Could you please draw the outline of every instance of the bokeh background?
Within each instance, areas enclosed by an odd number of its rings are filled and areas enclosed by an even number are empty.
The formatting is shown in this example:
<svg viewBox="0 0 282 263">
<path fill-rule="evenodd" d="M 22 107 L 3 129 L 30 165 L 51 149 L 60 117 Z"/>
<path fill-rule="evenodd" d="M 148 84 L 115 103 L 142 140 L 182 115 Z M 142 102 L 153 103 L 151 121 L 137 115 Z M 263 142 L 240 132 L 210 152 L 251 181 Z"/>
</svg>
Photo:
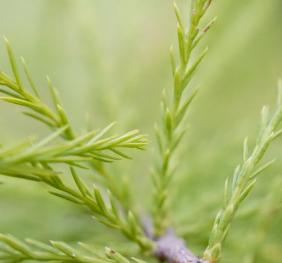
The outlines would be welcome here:
<svg viewBox="0 0 282 263">
<path fill-rule="evenodd" d="M 116 175 L 118 184 L 121 176 L 126 177 L 131 184 L 132 195 L 137 209 L 144 214 L 144 203 L 149 209 L 150 199 L 150 170 L 154 156 L 154 145 L 153 126 L 159 117 L 161 89 L 172 86 L 168 54 L 169 45 L 176 42 L 175 21 L 171 0 L 56 0 L 0 0 L 0 35 L 5 35 L 11 42 L 18 56 L 24 56 L 40 89 L 48 103 L 48 94 L 45 76 L 49 75 L 60 92 L 63 102 L 72 122 L 79 132 L 91 125 L 96 128 L 103 127 L 113 121 L 119 122 L 115 130 L 122 132 L 136 127 L 150 136 L 151 144 L 147 151 L 136 153 L 134 161 L 122 161 L 110 168 Z M 218 21 L 205 40 L 209 47 L 209 54 L 198 72 L 194 82 L 201 85 L 201 90 L 189 115 L 189 131 L 180 152 L 178 173 L 173 183 L 172 214 L 177 231 L 184 236 L 192 248 L 200 254 L 207 242 L 211 222 L 222 201 L 224 179 L 231 174 L 236 164 L 241 161 L 242 141 L 246 135 L 253 144 L 258 127 L 260 110 L 263 104 L 275 105 L 277 79 L 282 75 L 282 2 L 278 0 L 240 0 L 216 0 L 209 15 L 218 15 Z M 100 246 L 111 245 L 121 247 L 124 240 L 113 231 L 109 231 L 95 222 L 86 212 L 76 206 L 50 196 L 44 186 L 11 179 L 1 178 L 0 193 L 0 232 L 11 233 L 21 237 L 30 237 L 42 240 L 61 240 L 76 243 L 79 239 Z M 278 161 L 260 178 L 254 193 L 244 205 L 233 226 L 224 250 L 223 262 L 279 262 L 282 257 L 282 212 L 281 208 L 282 194 L 282 143 L 280 139 L 271 149 L 267 159 L 276 156 Z M 20 109 L 1 103 L 0 132 L 1 144 L 11 144 L 30 135 L 45 136 L 48 132 L 42 126 L 20 114 Z M 5 71 L 9 70 L 3 42 L 0 46 L 0 65 Z M 184 0 L 178 3 L 186 8 Z"/>
</svg>

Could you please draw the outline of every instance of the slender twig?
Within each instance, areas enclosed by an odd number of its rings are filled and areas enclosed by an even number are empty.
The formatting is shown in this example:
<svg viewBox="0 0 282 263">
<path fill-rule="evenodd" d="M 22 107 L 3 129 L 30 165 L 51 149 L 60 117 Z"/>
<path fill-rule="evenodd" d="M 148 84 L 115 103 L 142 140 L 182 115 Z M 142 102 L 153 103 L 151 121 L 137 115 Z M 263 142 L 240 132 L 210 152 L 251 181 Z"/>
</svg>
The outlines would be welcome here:
<svg viewBox="0 0 282 263">
<path fill-rule="evenodd" d="M 257 181 L 259 174 L 268 168 L 274 161 L 271 161 L 261 165 L 260 164 L 271 143 L 282 134 L 278 127 L 282 120 L 282 86 L 279 87 L 277 107 L 275 113 L 270 118 L 268 107 L 264 107 L 262 111 L 261 130 L 257 138 L 257 142 L 252 151 L 249 151 L 247 138 L 244 142 L 243 147 L 243 162 L 236 167 L 232 180 L 227 179 L 225 185 L 225 190 L 224 195 L 225 199 L 223 207 L 217 214 L 210 237 L 209 244 L 205 251 L 204 256 L 205 259 L 212 263 L 217 263 L 220 259 L 222 246 L 229 231 L 234 218 L 242 202 L 243 202 L 253 189 Z"/>
<path fill-rule="evenodd" d="M 177 20 L 178 43 L 179 47 L 178 58 L 179 61 L 177 62 L 173 53 L 173 48 L 171 48 L 171 55 L 172 69 L 174 81 L 174 86 L 172 90 L 168 92 L 164 89 L 163 94 L 161 120 L 160 124 L 156 126 L 156 134 L 159 152 L 159 162 L 155 165 L 156 169 L 153 175 L 154 185 L 153 208 L 153 214 L 155 233 L 158 236 L 162 235 L 166 230 L 170 223 L 169 214 L 169 187 L 174 171 L 172 164 L 175 150 L 181 142 L 185 133 L 185 129 L 184 118 L 191 104 L 197 93 L 198 89 L 194 88 L 187 90 L 192 78 L 200 63 L 207 53 L 207 49 L 205 49 L 194 59 L 192 59 L 195 49 L 204 35 L 215 21 L 213 18 L 206 26 L 200 26 L 200 22 L 202 18 L 206 13 L 211 3 L 211 0 L 193 0 L 190 18 L 189 28 L 185 29 L 181 14 L 175 2 L 174 7 Z M 169 95 L 173 93 L 173 98 Z"/>
<path fill-rule="evenodd" d="M 55 262 L 59 263 L 63 262 L 76 263 L 123 263 L 138 262 L 138 260 L 130 260 L 126 258 L 114 250 L 106 247 L 103 253 L 93 250 L 93 248 L 89 249 L 89 246 L 83 243 L 79 243 L 79 249 L 76 249 L 63 242 L 55 241 L 51 241 L 47 244 L 36 240 L 31 239 L 27 239 L 24 241 L 18 239 L 11 235 L 0 234 L 0 262 L 22 262 L 26 261 L 30 262 L 32 261 L 39 262 Z"/>
<path fill-rule="evenodd" d="M 26 109 L 22 112 L 27 116 L 30 117 L 54 130 L 61 130 L 60 135 L 62 138 L 68 141 L 73 141 L 78 139 L 70 122 L 67 114 L 64 108 L 57 90 L 48 76 L 46 77 L 48 86 L 53 103 L 54 109 L 47 105 L 41 98 L 39 90 L 32 77 L 30 71 L 24 58 L 21 59 L 25 74 L 32 92 L 29 91 L 23 84 L 24 82 L 21 78 L 18 68 L 15 55 L 9 42 L 5 37 L 4 37 L 8 56 L 14 79 L 0 70 L 0 92 L 6 96 L 0 97 L 2 101 L 18 105 Z M 124 183 L 122 190 L 110 180 L 112 177 L 106 169 L 102 162 L 110 162 L 119 159 L 130 159 L 130 156 L 124 152 L 123 148 L 134 148 L 143 149 L 144 143 L 146 143 L 146 138 L 138 133 L 138 131 L 131 131 L 121 136 L 105 137 L 106 134 L 110 131 L 114 124 L 110 124 L 105 128 L 93 134 L 92 143 L 96 141 L 102 142 L 109 150 L 107 154 L 101 154 L 102 149 L 100 147 L 99 152 L 86 157 L 83 157 L 91 163 L 91 167 L 99 168 L 94 171 L 104 178 L 105 186 L 110 189 L 123 204 L 124 199 L 120 192 L 125 190 L 126 192 L 130 191 Z M 108 148 L 109 145 L 114 139 L 116 143 L 122 143 L 121 147 Z M 98 165 L 94 165 L 94 160 L 98 160 Z M 69 159 L 64 159 L 59 162 L 70 161 Z M 123 206 L 128 207 L 126 203 Z M 110 176 L 103 176 L 106 174 Z"/>
</svg>

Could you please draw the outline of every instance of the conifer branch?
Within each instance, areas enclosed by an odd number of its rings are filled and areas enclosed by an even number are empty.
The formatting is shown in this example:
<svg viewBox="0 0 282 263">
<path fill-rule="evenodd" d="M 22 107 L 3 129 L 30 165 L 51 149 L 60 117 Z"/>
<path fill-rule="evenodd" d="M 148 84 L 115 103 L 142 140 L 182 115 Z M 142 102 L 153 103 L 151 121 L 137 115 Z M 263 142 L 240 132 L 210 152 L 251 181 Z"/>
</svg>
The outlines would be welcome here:
<svg viewBox="0 0 282 263">
<path fill-rule="evenodd" d="M 206 33 L 214 22 L 215 18 L 211 20 L 208 24 L 204 26 L 200 25 L 201 19 L 206 14 L 212 0 L 193 0 L 191 10 L 189 27 L 186 29 L 182 20 L 181 14 L 175 2 L 174 7 L 177 20 L 178 46 L 178 58 L 176 59 L 171 47 L 171 57 L 174 86 L 172 91 L 166 92 L 164 89 L 161 111 L 161 120 L 160 124 L 156 126 L 156 134 L 160 156 L 159 161 L 156 165 L 156 170 L 153 175 L 154 186 L 153 205 L 153 214 L 155 233 L 158 236 L 163 235 L 169 224 L 169 184 L 173 176 L 173 171 L 172 162 L 176 149 L 181 142 L 185 133 L 185 125 L 184 120 L 187 112 L 198 91 L 196 88 L 187 89 L 199 65 L 207 53 L 207 49 L 204 49 L 194 60 L 192 57 L 196 48 L 202 39 L 204 34 Z M 172 92 L 173 96 L 169 96 Z"/>
<path fill-rule="evenodd" d="M 20 76 L 15 56 L 11 46 L 8 40 L 4 37 L 8 56 L 12 71 L 13 77 L 0 70 L 0 91 L 4 96 L 0 97 L 2 101 L 18 105 L 24 108 L 23 114 L 45 125 L 55 131 L 52 136 L 58 133 L 63 139 L 68 142 L 55 146 L 61 148 L 61 154 L 73 155 L 62 148 L 71 146 L 75 142 L 77 142 L 84 137 L 75 135 L 74 130 L 64 109 L 58 92 L 47 75 L 47 82 L 53 103 L 54 109 L 46 104 L 40 96 L 40 92 L 31 75 L 30 71 L 24 58 L 21 59 L 25 75 L 32 92 L 31 92 L 23 85 L 23 81 Z M 96 149 L 89 154 L 83 153 L 84 156 L 78 156 L 76 152 L 74 156 L 61 156 L 62 158 L 55 157 L 55 159 L 50 158 L 49 162 L 62 162 L 74 165 L 75 163 L 88 161 L 95 170 L 103 179 L 105 187 L 111 190 L 114 195 L 123 203 L 125 208 L 129 206 L 120 192 L 127 193 L 129 190 L 127 185 L 123 184 L 123 189 L 114 184 L 112 178 L 113 176 L 105 169 L 104 162 L 110 162 L 122 159 L 132 159 L 129 155 L 123 151 L 126 149 L 134 148 L 142 150 L 147 143 L 147 139 L 136 130 L 132 131 L 120 136 L 104 137 L 112 129 L 113 125 L 112 123 L 100 131 L 92 132 L 85 135 L 85 141 L 88 137 L 88 147 L 98 145 L 99 150 Z M 57 154 L 51 149 L 37 149 L 34 156 L 45 155 L 44 151 L 47 150 Z M 75 143 L 78 151 L 82 150 L 81 146 Z M 17 152 L 17 147 L 15 147 L 14 152 Z M 31 149 L 24 149 L 28 152 Z M 37 155 L 39 150 L 41 154 Z"/>
<path fill-rule="evenodd" d="M 91 212 L 96 220 L 107 226 L 118 230 L 130 240 L 138 244 L 143 251 L 153 250 L 153 242 L 145 236 L 136 216 L 130 211 L 126 215 L 121 211 L 120 206 L 112 195 L 110 191 L 108 191 L 107 195 L 104 193 L 95 185 L 93 185 L 91 190 L 84 181 L 84 180 L 79 177 L 74 168 L 71 168 L 71 172 L 76 188 L 74 188 L 66 184 L 63 179 L 60 178 L 59 175 L 48 166 L 40 167 L 18 166 L 14 165 L 14 166 L 6 168 L 0 170 L 1 174 L 11 177 L 15 177 L 27 180 L 30 180 L 44 183 L 51 187 L 49 193 L 73 203 L 87 207 Z"/>
<path fill-rule="evenodd" d="M 209 244 L 204 254 L 204 258 L 210 262 L 215 263 L 219 262 L 221 254 L 222 246 L 231 226 L 231 225 L 238 210 L 243 201 L 247 198 L 253 189 L 258 179 L 258 175 L 269 167 L 274 162 L 271 161 L 261 165 L 260 164 L 270 145 L 280 134 L 279 126 L 282 120 L 282 96 L 281 98 L 282 88 L 280 84 L 278 94 L 278 99 L 276 111 L 274 113 L 272 117 L 270 115 L 268 107 L 262 107 L 261 128 L 259 135 L 258 135 L 256 144 L 250 153 L 247 141 L 246 139 L 243 146 L 243 161 L 235 170 L 231 182 L 231 184 L 227 178 L 225 185 L 224 197 L 225 197 L 224 203 L 222 208 L 217 214 L 210 236 Z"/>
<path fill-rule="evenodd" d="M 68 118 L 63 108 L 59 98 L 58 93 L 50 81 L 49 77 L 47 77 L 48 86 L 51 90 L 52 98 L 55 106 L 55 110 L 48 106 L 40 97 L 38 88 L 33 80 L 27 65 L 23 57 L 21 60 L 24 70 L 24 72 L 33 92 L 31 92 L 23 85 L 23 81 L 20 76 L 15 56 L 11 46 L 8 40 L 4 37 L 7 52 L 12 71 L 13 77 L 11 77 L 3 71 L 0 71 L 0 87 L 1 85 L 0 93 L 4 94 L 5 96 L 0 97 L 0 100 L 9 103 L 21 106 L 28 111 L 22 112 L 26 115 L 48 126 L 53 129 L 56 128 L 60 128 L 68 125 L 68 128 L 64 131 L 63 135 L 65 138 L 72 139 L 74 138 L 73 130 L 69 124 Z"/>
<path fill-rule="evenodd" d="M 124 215 L 119 211 L 121 207 L 114 207 L 114 196 L 110 198 L 111 203 L 110 208 L 104 199 L 99 189 L 95 186 L 93 191 L 88 190 L 83 181 L 76 174 L 72 168 L 73 177 L 78 188 L 78 190 L 73 189 L 66 185 L 59 176 L 57 172 L 53 170 L 51 165 L 55 163 L 63 163 L 72 167 L 85 167 L 86 163 L 94 164 L 96 162 L 110 162 L 126 158 L 131 158 L 123 151 L 126 149 L 136 149 L 143 150 L 147 142 L 146 136 L 140 134 L 138 130 L 130 131 L 122 135 L 118 136 L 117 135 L 106 137 L 105 136 L 113 126 L 113 123 L 100 131 L 92 131 L 84 135 L 76 136 L 61 102 L 57 91 L 47 76 L 48 86 L 51 92 L 55 110 L 53 110 L 41 100 L 38 89 L 33 81 L 28 68 L 24 60 L 22 59 L 25 74 L 32 89 L 33 93 L 29 92 L 24 86 L 19 73 L 15 57 L 9 42 L 5 39 L 7 51 L 14 79 L 10 77 L 4 72 L 0 71 L 0 92 L 5 95 L 0 100 L 10 103 L 22 106 L 28 110 L 25 114 L 45 124 L 55 131 L 39 142 L 35 142 L 31 140 L 10 148 L 0 150 L 0 173 L 7 176 L 42 182 L 46 183 L 57 191 L 51 191 L 52 194 L 81 205 L 88 207 L 94 214 L 96 218 L 104 224 L 120 230 L 124 235 L 138 244 L 144 250 L 149 250 L 152 246 L 152 242 L 144 236 L 140 227 L 138 221 L 131 211 L 128 211 L 128 215 Z M 64 139 L 62 143 L 56 141 L 60 137 Z M 110 191 L 108 195 L 114 195 L 115 191 Z M 107 186 L 112 187 L 112 182 L 108 182 Z"/>
<path fill-rule="evenodd" d="M 31 117 L 43 123 L 53 129 L 56 129 L 55 132 L 39 144 L 43 144 L 43 142 L 51 140 L 51 138 L 61 136 L 70 141 L 66 143 L 66 152 L 75 145 L 76 149 L 71 149 L 78 154 L 84 154 L 90 151 L 97 151 L 97 159 L 94 152 L 92 158 L 102 161 L 107 161 L 114 160 L 115 157 L 107 156 L 106 154 L 104 159 L 102 153 L 100 159 L 98 154 L 105 150 L 109 150 L 118 159 L 125 158 L 129 158 L 126 154 L 119 150 L 122 149 L 129 148 L 144 149 L 146 142 L 145 136 L 139 134 L 138 130 L 131 131 L 120 136 L 105 137 L 104 135 L 112 128 L 113 124 L 111 124 L 99 132 L 94 131 L 80 137 L 75 137 L 73 130 L 66 113 L 61 102 L 57 91 L 48 76 L 47 79 L 48 85 L 49 86 L 56 111 L 53 110 L 43 102 L 39 96 L 39 92 L 33 81 L 26 64 L 24 60 L 22 60 L 24 67 L 26 76 L 35 94 L 30 93 L 23 85 L 23 82 L 20 77 L 15 57 L 10 44 L 6 38 L 5 41 L 9 59 L 15 80 L 10 77 L 4 72 L 0 72 L 0 86 L 4 87 L 0 91 L 7 96 L 0 97 L 0 100 L 6 102 L 22 106 L 28 110 L 23 113 L 30 117 Z M 80 146 L 80 143 L 85 143 L 84 145 Z"/>
<path fill-rule="evenodd" d="M 29 262 L 33 261 L 38 262 L 55 262 L 62 263 L 60 262 L 81 263 L 124 263 L 137 262 L 138 260 L 134 259 L 130 260 L 126 258 L 117 252 L 106 247 L 103 253 L 93 250 L 93 248 L 89 249 L 85 249 L 86 245 L 82 243 L 79 243 L 79 249 L 76 249 L 63 242 L 54 241 L 50 241 L 48 245 L 37 240 L 27 239 L 24 241 L 18 239 L 11 235 L 0 234 L 0 261 L 5 263 L 14 262 L 23 262 L 27 261 Z"/>
<path fill-rule="evenodd" d="M 0 166 L 7 166 L 16 163 L 38 163 L 42 162 L 51 164 L 52 163 L 64 163 L 72 165 L 82 162 L 89 162 L 96 160 L 103 162 L 110 162 L 124 158 L 122 151 L 124 149 L 128 149 L 132 148 L 139 149 L 143 149 L 146 144 L 146 137 L 139 135 L 138 131 L 132 131 L 120 136 L 112 136 L 107 138 L 99 139 L 101 137 L 101 133 L 91 132 L 71 140 L 66 141 L 62 143 L 54 143 L 55 139 L 58 139 L 59 136 L 67 130 L 67 126 L 59 129 L 42 140 L 38 142 L 27 144 L 25 146 L 21 145 L 0 151 Z"/>
</svg>

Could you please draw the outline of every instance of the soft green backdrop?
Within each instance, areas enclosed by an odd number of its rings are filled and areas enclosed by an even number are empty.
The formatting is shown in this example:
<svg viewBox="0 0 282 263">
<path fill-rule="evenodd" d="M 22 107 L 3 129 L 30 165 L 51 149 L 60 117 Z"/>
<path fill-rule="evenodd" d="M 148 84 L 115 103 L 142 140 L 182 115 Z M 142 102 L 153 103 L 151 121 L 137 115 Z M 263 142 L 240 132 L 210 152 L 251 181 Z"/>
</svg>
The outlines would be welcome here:
<svg viewBox="0 0 282 263">
<path fill-rule="evenodd" d="M 5 35 L 11 42 L 17 54 L 25 57 L 43 94 L 47 95 L 45 76 L 49 75 L 59 90 L 71 119 L 78 131 L 85 129 L 89 123 L 98 128 L 116 120 L 118 124 L 116 130 L 123 131 L 127 129 L 138 128 L 153 140 L 153 126 L 158 117 L 161 89 L 171 84 L 168 51 L 170 44 L 175 42 L 175 20 L 172 8 L 172 1 L 166 0 L 19 0 L 0 0 L 0 35 Z M 241 158 L 241 143 L 246 135 L 254 139 L 259 121 L 259 114 L 262 104 L 275 104 L 276 84 L 282 73 L 282 4 L 280 0 L 216 0 L 211 13 L 218 15 L 218 21 L 205 40 L 211 49 L 194 82 L 201 85 L 202 89 L 189 116 L 189 132 L 181 151 L 181 157 L 173 195 L 173 213 L 177 229 L 184 232 L 188 242 L 200 253 L 206 245 L 210 222 L 213 218 L 221 201 L 224 182 Z M 57 239 L 67 241 L 92 240 L 106 246 L 114 235 L 95 223 L 87 214 L 74 206 L 50 196 L 44 187 L 19 181 L 3 179 L 4 184 L 0 186 L 0 232 L 10 233 L 23 237 L 35 237 L 42 240 Z M 133 162 L 123 161 L 114 168 L 118 178 L 120 173 L 127 175 L 133 185 L 132 189 L 137 208 L 149 203 L 150 180 L 149 176 L 153 155 L 153 141 L 147 152 L 137 153 Z M 224 256 L 225 262 L 248 262 L 248 252 L 260 233 L 257 213 L 237 220 L 228 239 Z M 12 143 L 29 135 L 43 136 L 47 131 L 37 124 L 21 115 L 18 108 L 0 103 L 0 132 L 2 144 Z M 282 189 L 278 187 L 282 173 L 282 140 L 272 147 L 270 156 L 277 156 L 277 163 L 261 177 L 256 189 L 242 210 L 256 209 L 260 212 L 265 207 L 271 205 L 264 199 L 270 192 L 277 191 L 277 205 L 281 204 Z M 280 262 L 282 255 L 282 212 L 265 214 L 272 221 L 261 256 L 257 262 Z M 3 42 L 0 46 L 0 65 L 2 69 L 9 70 Z M 186 1 L 182 0 L 183 9 Z"/>
</svg>

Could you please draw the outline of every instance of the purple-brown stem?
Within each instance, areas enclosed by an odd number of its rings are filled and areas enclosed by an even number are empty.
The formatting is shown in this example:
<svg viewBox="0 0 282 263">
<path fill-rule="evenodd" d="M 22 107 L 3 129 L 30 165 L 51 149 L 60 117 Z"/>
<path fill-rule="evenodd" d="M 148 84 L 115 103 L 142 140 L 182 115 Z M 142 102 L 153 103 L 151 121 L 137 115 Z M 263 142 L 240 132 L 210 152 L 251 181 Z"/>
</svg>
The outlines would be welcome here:
<svg viewBox="0 0 282 263">
<path fill-rule="evenodd" d="M 167 230 L 167 232 L 162 236 L 158 238 L 154 237 L 152 224 L 150 220 L 146 219 L 144 222 L 144 231 L 147 236 L 155 242 L 155 248 L 153 252 L 156 258 L 163 262 L 164 261 L 170 263 L 208 263 L 208 262 L 194 255 L 187 247 L 184 240 L 176 236 L 176 235 L 172 229 Z"/>
</svg>

